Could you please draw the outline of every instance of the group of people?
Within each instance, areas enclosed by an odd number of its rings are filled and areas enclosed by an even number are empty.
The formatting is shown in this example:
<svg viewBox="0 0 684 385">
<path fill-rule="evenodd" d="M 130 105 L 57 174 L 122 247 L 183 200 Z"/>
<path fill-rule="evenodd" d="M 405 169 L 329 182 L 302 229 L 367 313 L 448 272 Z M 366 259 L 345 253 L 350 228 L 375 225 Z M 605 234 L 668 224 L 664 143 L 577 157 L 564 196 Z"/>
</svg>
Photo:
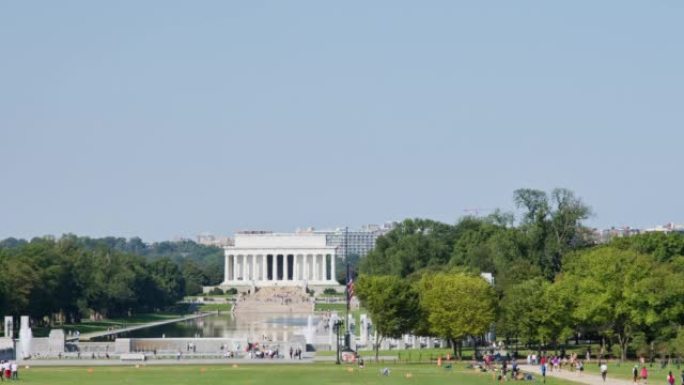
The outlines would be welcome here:
<svg viewBox="0 0 684 385">
<path fill-rule="evenodd" d="M 302 356 L 302 352 L 301 348 L 297 347 L 296 349 L 293 349 L 293 347 L 290 347 L 289 352 L 290 359 L 297 359 L 301 360 Z"/>
<path fill-rule="evenodd" d="M 548 356 L 542 355 L 539 359 L 540 370 L 544 384 L 545 382 L 547 372 L 557 371 L 560 372 L 563 368 L 567 368 L 572 372 L 576 372 L 581 376 L 584 371 L 584 362 L 578 358 L 577 354 L 573 353 L 569 357 L 565 356 Z M 528 356 L 528 363 L 536 363 L 537 359 L 536 355 Z M 607 373 L 607 367 L 606 365 L 604 374 L 603 368 L 605 367 L 601 366 L 601 371 L 605 383 L 605 377 Z"/>
<path fill-rule="evenodd" d="M 0 361 L 0 367 L 2 371 L 0 374 L 0 380 L 4 381 L 5 380 L 18 380 L 18 366 L 16 362 L 4 361 Z"/>
</svg>

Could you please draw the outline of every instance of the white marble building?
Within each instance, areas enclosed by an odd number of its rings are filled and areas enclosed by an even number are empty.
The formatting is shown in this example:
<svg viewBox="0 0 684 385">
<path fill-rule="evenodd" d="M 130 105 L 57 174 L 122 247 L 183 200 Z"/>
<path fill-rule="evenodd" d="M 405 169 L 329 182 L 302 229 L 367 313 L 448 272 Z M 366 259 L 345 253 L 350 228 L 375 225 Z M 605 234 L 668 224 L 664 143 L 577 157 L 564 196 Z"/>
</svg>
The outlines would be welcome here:
<svg viewBox="0 0 684 385">
<path fill-rule="evenodd" d="M 339 285 L 334 279 L 335 275 L 335 269 L 336 247 L 327 245 L 325 234 L 289 234 L 258 232 L 236 233 L 234 240 L 234 246 L 225 247 L 225 274 L 224 281 L 220 286 L 276 286 L 331 285 Z"/>
</svg>

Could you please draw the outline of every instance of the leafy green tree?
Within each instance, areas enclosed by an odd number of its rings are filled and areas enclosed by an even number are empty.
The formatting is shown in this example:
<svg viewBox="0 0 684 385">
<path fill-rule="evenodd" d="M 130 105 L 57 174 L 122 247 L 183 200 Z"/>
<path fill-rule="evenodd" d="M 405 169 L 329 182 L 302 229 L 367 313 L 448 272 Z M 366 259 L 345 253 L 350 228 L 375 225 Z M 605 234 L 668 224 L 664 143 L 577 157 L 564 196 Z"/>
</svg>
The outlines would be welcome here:
<svg viewBox="0 0 684 385">
<path fill-rule="evenodd" d="M 375 355 L 377 361 L 379 352 L 379 346 L 384 338 L 398 338 L 414 329 L 420 317 L 420 305 L 417 293 L 408 281 L 396 276 L 360 276 L 355 285 L 355 293 L 369 313 L 376 331 L 375 344 Z"/>
<path fill-rule="evenodd" d="M 652 254 L 659 262 L 668 262 L 678 257 L 684 256 L 684 234 L 675 232 L 670 233 L 656 232 L 650 232 L 627 237 L 622 237 L 614 238 L 611 242 L 611 246 L 625 250 L 632 250 L 646 254 Z"/>
<path fill-rule="evenodd" d="M 407 219 L 387 234 L 378 238 L 374 249 L 364 259 L 360 267 L 361 273 L 365 274 L 384 275 L 389 274 L 404 277 L 422 269 L 434 266 L 443 266 L 449 261 L 455 236 L 453 226 L 435 221 L 423 219 Z"/>
<path fill-rule="evenodd" d="M 441 336 L 449 340 L 454 349 L 454 354 L 460 357 L 457 347 L 464 338 L 470 336 L 482 336 L 491 328 L 495 319 L 497 296 L 492 286 L 481 277 L 462 274 L 440 274 L 426 274 L 417 284 L 421 307 L 427 319 L 431 331 L 434 335 Z"/>
<path fill-rule="evenodd" d="M 631 340 L 638 332 L 646 332 L 653 341 L 655 334 L 670 330 L 673 334 L 677 328 L 671 326 L 680 324 L 684 313 L 684 286 L 682 282 L 684 277 L 675 266 L 659 264 L 652 255 L 639 253 L 631 250 L 623 250 L 608 246 L 604 246 L 581 252 L 569 259 L 563 280 L 576 283 L 574 316 L 584 327 L 595 330 L 609 338 L 613 338 L 617 341 L 624 361 Z"/>
<path fill-rule="evenodd" d="M 569 251 L 587 245 L 589 240 L 585 239 L 582 221 L 588 218 L 591 214 L 591 209 L 578 198 L 569 189 L 556 188 L 549 194 L 539 190 L 529 189 L 519 189 L 514 192 L 514 200 L 517 206 L 524 210 L 520 228 L 527 234 L 529 241 L 529 255 L 537 259 L 538 263 L 547 279 L 552 280 L 561 269 L 564 255 Z"/>
<path fill-rule="evenodd" d="M 511 338 L 516 338 L 527 344 L 538 342 L 541 343 L 540 326 L 545 317 L 544 313 L 546 310 L 545 296 L 550 285 L 549 282 L 539 277 L 518 283 L 506 291 L 501 301 L 497 331 L 504 336 Z"/>
</svg>

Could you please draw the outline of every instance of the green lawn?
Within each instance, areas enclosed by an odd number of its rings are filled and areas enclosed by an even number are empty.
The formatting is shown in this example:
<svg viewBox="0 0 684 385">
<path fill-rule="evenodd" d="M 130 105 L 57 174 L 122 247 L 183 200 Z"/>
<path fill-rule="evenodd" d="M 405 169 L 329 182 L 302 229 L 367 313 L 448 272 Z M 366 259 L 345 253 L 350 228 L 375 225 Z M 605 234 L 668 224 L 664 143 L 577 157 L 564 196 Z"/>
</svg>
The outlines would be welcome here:
<svg viewBox="0 0 684 385">
<path fill-rule="evenodd" d="M 222 312 L 226 312 L 231 310 L 233 305 L 231 304 L 210 304 L 204 303 L 206 304 L 202 304 L 198 307 L 198 311 L 203 312 L 214 312 L 218 311 Z"/>
<path fill-rule="evenodd" d="M 314 309 L 314 311 L 330 311 L 345 312 L 346 310 L 346 304 L 342 303 L 316 303 Z"/>
<path fill-rule="evenodd" d="M 478 373 L 465 369 L 463 365 L 458 364 L 451 370 L 425 364 L 405 365 L 377 365 L 369 363 L 365 369 L 344 365 L 340 366 L 328 363 L 297 365 L 235 365 L 228 363 L 224 365 L 190 366 L 136 366 L 119 367 L 33 368 L 20 370 L 20 380 L 27 384 L 65 385 L 78 384 L 112 385 L 119 384 L 135 385 L 139 384 L 150 385 L 238 384 L 255 385 L 329 385 L 356 384 L 369 385 L 400 384 L 440 385 L 447 384 L 470 385 L 491 385 L 497 383 L 489 373 Z M 547 385 L 569 385 L 573 383 L 552 378 L 547 378 Z M 380 369 L 385 366 L 391 369 L 390 376 L 381 376 Z"/>
</svg>

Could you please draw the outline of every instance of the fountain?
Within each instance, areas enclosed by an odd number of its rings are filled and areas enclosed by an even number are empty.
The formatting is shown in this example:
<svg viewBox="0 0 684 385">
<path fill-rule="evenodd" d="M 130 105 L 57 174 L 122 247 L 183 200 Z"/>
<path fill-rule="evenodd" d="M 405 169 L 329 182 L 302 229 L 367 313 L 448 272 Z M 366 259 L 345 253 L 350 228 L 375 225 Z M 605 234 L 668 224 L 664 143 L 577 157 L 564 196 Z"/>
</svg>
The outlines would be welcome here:
<svg viewBox="0 0 684 385">
<path fill-rule="evenodd" d="M 31 354 L 30 349 L 31 351 L 32 332 L 29 325 L 29 316 L 21 316 L 20 321 L 19 339 L 21 351 L 21 358 L 24 359 L 30 358 Z"/>
<path fill-rule="evenodd" d="M 313 317 L 310 313 L 307 318 L 307 325 L 305 330 L 304 331 L 305 339 L 307 344 L 313 344 L 314 342 L 314 337 L 315 329 L 313 325 Z"/>
</svg>

